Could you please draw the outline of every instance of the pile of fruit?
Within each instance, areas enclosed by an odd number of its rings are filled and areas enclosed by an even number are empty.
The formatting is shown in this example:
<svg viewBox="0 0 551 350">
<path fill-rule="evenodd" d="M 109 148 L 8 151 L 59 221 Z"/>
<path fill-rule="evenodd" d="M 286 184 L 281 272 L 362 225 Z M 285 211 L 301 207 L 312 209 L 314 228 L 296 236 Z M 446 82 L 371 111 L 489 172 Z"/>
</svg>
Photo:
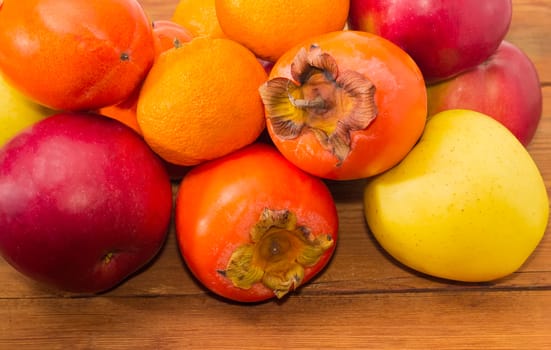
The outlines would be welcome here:
<svg viewBox="0 0 551 350">
<path fill-rule="evenodd" d="M 0 0 L 0 255 L 18 271 L 42 283 L 75 293 L 100 293 L 116 287 L 153 259 L 165 241 L 173 217 L 180 254 L 197 279 L 215 294 L 244 303 L 281 298 L 319 274 L 332 257 L 338 240 L 338 214 L 326 181 L 365 179 L 364 218 L 375 238 L 398 261 L 425 274 L 451 280 L 474 282 L 495 280 L 515 272 L 536 248 L 546 230 L 549 213 L 548 196 L 540 172 L 526 149 L 536 130 L 543 110 L 540 83 L 534 65 L 522 51 L 504 40 L 513 14 L 511 0 L 449 2 L 433 0 L 280 0 L 276 1 L 180 0 L 171 18 L 152 22 L 137 0 Z"/>
</svg>

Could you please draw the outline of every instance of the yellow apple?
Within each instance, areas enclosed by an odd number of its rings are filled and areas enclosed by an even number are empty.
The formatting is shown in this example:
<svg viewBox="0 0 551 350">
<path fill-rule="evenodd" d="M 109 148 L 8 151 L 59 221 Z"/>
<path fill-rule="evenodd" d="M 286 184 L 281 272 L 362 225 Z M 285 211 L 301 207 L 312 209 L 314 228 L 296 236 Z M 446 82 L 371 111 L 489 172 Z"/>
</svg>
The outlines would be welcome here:
<svg viewBox="0 0 551 350">
<path fill-rule="evenodd" d="M 397 166 L 373 179 L 367 184 L 364 195 L 365 213 L 368 225 L 374 236 L 385 250 L 403 264 L 426 274 L 447 279 L 470 282 L 490 281 L 509 275 L 518 269 L 532 253 L 544 235 L 549 217 L 549 201 L 544 181 L 532 157 L 513 134 L 499 122 L 484 114 L 468 110 L 448 110 L 435 115 L 427 122 L 425 132 L 416 146 Z"/>
<path fill-rule="evenodd" d="M 54 111 L 38 104 L 30 100 L 12 87 L 9 84 L 0 73 L 0 148 L 21 130 L 42 119 L 54 113 Z"/>
</svg>

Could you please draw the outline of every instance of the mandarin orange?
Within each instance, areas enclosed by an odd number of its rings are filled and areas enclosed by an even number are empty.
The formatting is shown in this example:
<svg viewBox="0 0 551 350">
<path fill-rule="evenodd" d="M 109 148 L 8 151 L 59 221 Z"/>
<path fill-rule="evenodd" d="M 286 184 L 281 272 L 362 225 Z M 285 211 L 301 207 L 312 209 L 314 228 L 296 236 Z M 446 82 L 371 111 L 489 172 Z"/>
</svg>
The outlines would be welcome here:
<svg viewBox="0 0 551 350">
<path fill-rule="evenodd" d="M 171 20 L 189 29 L 193 36 L 201 36 L 224 37 L 223 31 L 220 27 L 216 14 L 214 0 L 180 0 L 175 8 Z"/>
<path fill-rule="evenodd" d="M 216 13 L 220 26 L 227 37 L 239 42 L 253 51 L 258 57 L 273 62 L 285 52 L 298 43 L 312 36 L 343 29 L 346 23 L 349 9 L 349 0 L 286 0 L 268 1 L 246 0 L 215 0 Z"/>
<path fill-rule="evenodd" d="M 264 111 L 258 88 L 267 78 L 266 72 L 252 52 L 234 41 L 222 38 L 198 37 L 178 48 L 170 49 L 159 56 L 146 78 L 138 99 L 137 119 L 144 138 L 151 148 L 166 161 L 179 165 L 190 166 L 219 157 L 250 144 L 256 140 L 265 127 Z"/>
</svg>

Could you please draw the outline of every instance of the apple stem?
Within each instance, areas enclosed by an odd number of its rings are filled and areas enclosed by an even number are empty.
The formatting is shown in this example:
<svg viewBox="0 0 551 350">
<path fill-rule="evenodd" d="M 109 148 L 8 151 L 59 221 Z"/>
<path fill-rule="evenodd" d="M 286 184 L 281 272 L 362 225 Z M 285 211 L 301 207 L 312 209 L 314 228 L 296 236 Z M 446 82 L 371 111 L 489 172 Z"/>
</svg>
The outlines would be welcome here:
<svg viewBox="0 0 551 350">
<path fill-rule="evenodd" d="M 103 257 L 103 261 L 105 265 L 109 264 L 110 263 L 112 259 L 114 254 L 112 253 L 114 252 L 110 252 L 108 253 Z"/>
</svg>

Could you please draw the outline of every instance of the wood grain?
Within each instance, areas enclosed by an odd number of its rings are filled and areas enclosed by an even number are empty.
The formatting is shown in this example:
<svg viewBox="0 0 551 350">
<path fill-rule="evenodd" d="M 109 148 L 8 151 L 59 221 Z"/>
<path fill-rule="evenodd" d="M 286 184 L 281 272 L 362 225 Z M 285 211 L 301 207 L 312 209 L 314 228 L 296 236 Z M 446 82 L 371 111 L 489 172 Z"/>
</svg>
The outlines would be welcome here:
<svg viewBox="0 0 551 350">
<path fill-rule="evenodd" d="M 454 283 L 420 275 L 398 264 L 381 249 L 370 234 L 362 214 L 361 196 L 365 180 L 343 182 L 327 182 L 338 204 L 340 224 L 340 241 L 334 258 L 322 275 L 285 300 L 252 305 L 233 304 L 215 297 L 196 282 L 184 265 L 177 249 L 173 227 L 159 256 L 143 270 L 113 290 L 98 296 L 77 296 L 50 289 L 27 279 L 0 259 L 0 349 L 173 349 L 177 348 L 222 349 L 338 348 L 415 349 L 437 348 L 442 349 L 545 349 L 551 347 L 551 232 L 550 228 L 535 252 L 519 271 L 499 281 L 477 284 Z M 544 99 L 543 117 L 534 140 L 528 148 L 541 171 L 549 193 L 551 186 L 551 57 L 550 35 L 551 2 L 544 0 L 514 0 L 513 21 L 507 39 L 522 48 L 533 61 L 539 71 Z M 178 0 L 140 0 L 152 19 L 169 19 Z"/>
</svg>

